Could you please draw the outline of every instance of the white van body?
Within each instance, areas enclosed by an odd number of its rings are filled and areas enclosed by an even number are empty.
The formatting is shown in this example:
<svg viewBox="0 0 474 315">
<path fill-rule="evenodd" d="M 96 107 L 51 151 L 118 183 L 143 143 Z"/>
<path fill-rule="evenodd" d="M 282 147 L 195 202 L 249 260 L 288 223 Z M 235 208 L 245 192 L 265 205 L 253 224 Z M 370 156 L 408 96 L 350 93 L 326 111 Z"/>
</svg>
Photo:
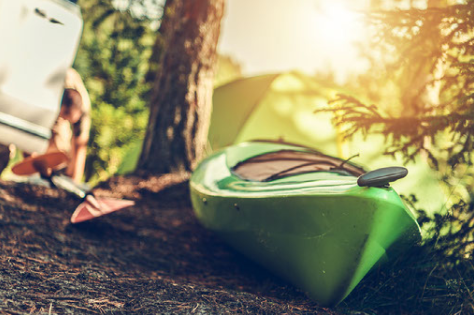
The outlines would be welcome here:
<svg viewBox="0 0 474 315">
<path fill-rule="evenodd" d="M 0 0 L 0 143 L 7 145 L 12 144 L 27 152 L 34 152 L 43 153 L 47 148 L 48 140 L 51 136 L 51 129 L 58 115 L 64 87 L 64 82 L 66 71 L 73 63 L 81 36 L 83 23 L 79 7 L 75 4 L 65 0 Z"/>
</svg>

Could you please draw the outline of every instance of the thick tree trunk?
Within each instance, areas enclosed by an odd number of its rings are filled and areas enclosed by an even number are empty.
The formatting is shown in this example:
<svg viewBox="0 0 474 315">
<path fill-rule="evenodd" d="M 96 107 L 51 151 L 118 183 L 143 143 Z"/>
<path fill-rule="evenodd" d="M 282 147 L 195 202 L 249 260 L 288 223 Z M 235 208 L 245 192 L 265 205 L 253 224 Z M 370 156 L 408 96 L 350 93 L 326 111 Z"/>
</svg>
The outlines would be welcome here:
<svg viewBox="0 0 474 315">
<path fill-rule="evenodd" d="M 150 118 L 137 171 L 153 175 L 173 172 L 192 171 L 204 154 L 207 143 L 207 135 L 211 114 L 214 71 L 217 58 L 216 48 L 220 31 L 220 24 L 224 10 L 224 0 L 173 0 L 165 6 L 164 28 L 165 47 L 161 57 L 160 66 L 155 81 L 150 106 Z"/>
<path fill-rule="evenodd" d="M 148 71 L 145 77 L 146 82 L 153 84 L 155 81 L 160 71 L 160 64 L 164 51 L 165 44 L 165 40 L 164 36 L 171 30 L 169 30 L 171 19 L 167 19 L 163 18 L 161 22 L 160 26 L 154 45 L 152 49 L 152 53 L 148 61 Z M 166 8 L 173 8 L 175 0 L 166 0 L 164 5 L 163 16 L 166 14 Z"/>
</svg>

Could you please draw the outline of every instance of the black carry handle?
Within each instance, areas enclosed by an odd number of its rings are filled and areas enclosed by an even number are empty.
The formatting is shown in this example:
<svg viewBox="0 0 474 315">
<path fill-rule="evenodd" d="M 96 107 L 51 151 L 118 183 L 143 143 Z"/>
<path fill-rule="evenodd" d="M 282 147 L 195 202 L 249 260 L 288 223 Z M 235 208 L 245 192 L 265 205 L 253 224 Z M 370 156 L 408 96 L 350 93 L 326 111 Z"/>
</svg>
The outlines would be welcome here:
<svg viewBox="0 0 474 315">
<path fill-rule="evenodd" d="M 55 24 L 64 25 L 64 23 L 54 18 L 52 18 L 48 17 L 46 12 L 45 11 L 38 8 L 35 8 L 34 13 L 35 11 L 35 14 L 42 18 L 43 18 L 47 20 L 51 23 Z M 74 3 L 76 2 L 74 1 L 70 1 Z"/>
<path fill-rule="evenodd" d="M 389 187 L 389 183 L 405 177 L 408 173 L 407 169 L 403 167 L 388 167 L 386 168 L 382 168 L 372 171 L 360 176 L 357 181 L 357 184 L 362 187 Z"/>
</svg>

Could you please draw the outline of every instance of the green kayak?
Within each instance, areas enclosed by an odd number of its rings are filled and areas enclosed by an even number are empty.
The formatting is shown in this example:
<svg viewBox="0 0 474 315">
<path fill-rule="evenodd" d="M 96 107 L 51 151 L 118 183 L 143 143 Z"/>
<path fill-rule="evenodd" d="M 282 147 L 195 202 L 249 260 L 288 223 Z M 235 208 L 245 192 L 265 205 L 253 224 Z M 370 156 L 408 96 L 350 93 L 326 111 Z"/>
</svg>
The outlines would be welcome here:
<svg viewBox="0 0 474 315">
<path fill-rule="evenodd" d="M 395 191 L 389 187 L 389 183 L 406 175 L 405 168 L 388 168 L 367 172 L 352 163 L 328 156 L 308 148 L 294 145 L 262 141 L 244 143 L 226 148 L 205 159 L 194 172 L 190 180 L 191 196 L 196 215 L 202 224 L 219 235 L 238 250 L 297 286 L 322 305 L 331 306 L 341 302 L 377 263 L 421 241 L 420 229 L 413 214 L 409 211 Z"/>
</svg>

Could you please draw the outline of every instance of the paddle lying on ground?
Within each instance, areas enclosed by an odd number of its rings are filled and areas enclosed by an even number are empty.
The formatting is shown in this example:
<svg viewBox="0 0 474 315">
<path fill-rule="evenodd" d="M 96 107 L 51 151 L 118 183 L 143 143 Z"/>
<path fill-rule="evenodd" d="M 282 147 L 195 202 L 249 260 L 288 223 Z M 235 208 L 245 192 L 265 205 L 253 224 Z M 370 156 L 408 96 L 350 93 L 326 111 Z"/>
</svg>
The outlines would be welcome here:
<svg viewBox="0 0 474 315">
<path fill-rule="evenodd" d="M 65 165 L 68 161 L 68 157 L 62 152 L 56 151 L 58 152 L 52 152 L 41 155 L 35 156 L 31 156 L 23 160 L 12 167 L 12 171 L 15 175 L 24 176 L 29 176 L 39 172 L 43 176 L 48 176 L 47 171 L 57 169 Z"/>
<path fill-rule="evenodd" d="M 82 201 L 77 207 L 71 217 L 71 223 L 75 224 L 93 219 L 134 205 L 134 201 L 109 198 L 101 198 L 95 197 L 91 190 L 85 189 L 81 187 L 68 177 L 54 172 L 57 169 L 65 165 L 69 158 L 63 152 L 51 152 L 43 155 L 29 157 L 12 167 L 12 171 L 15 175 L 24 176 L 29 176 L 38 173 L 53 186 L 69 192 L 79 197 Z"/>
</svg>

